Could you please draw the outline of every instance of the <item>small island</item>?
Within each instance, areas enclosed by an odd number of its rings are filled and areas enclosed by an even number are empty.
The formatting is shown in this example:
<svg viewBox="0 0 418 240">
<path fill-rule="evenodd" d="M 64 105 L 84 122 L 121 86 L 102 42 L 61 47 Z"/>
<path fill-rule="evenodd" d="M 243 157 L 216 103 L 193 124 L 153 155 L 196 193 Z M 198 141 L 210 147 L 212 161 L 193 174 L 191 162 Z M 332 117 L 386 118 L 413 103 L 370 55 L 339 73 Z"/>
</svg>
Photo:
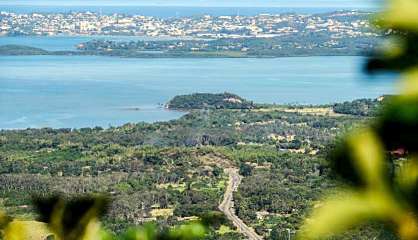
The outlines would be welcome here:
<svg viewBox="0 0 418 240">
<path fill-rule="evenodd" d="M 252 109 L 257 106 L 251 101 L 249 101 L 234 94 L 225 92 L 226 93 L 219 93 L 215 94 L 207 93 L 196 93 L 188 95 L 180 95 L 175 97 L 166 104 L 166 108 L 172 110 L 185 110 L 212 109 Z"/>
</svg>

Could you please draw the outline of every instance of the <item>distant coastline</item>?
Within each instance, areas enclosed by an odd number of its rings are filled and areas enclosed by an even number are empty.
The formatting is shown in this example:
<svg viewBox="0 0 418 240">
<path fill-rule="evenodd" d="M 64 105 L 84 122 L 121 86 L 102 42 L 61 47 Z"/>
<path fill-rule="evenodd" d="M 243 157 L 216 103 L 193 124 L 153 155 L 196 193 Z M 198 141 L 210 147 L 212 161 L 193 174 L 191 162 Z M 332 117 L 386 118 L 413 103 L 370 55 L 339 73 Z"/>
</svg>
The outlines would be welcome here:
<svg viewBox="0 0 418 240">
<path fill-rule="evenodd" d="M 216 17 L 209 15 L 197 17 L 184 17 L 165 19 L 135 15 L 127 15 L 121 14 L 105 15 L 88 12 L 74 12 L 67 14 L 19 14 L 1 11 L 0 16 L 4 20 L 0 29 L 0 35 L 8 36 L 15 39 L 0 38 L 0 55 L 78 55 L 105 56 L 133 58 L 265 58 L 315 56 L 359 56 L 366 55 L 373 51 L 385 34 L 374 28 L 369 20 L 373 13 L 353 10 L 332 12 L 320 14 L 263 14 L 248 16 L 227 15 Z M 38 36 L 53 37 L 58 35 L 63 36 L 61 44 L 68 42 L 73 47 L 65 49 L 50 48 L 41 41 L 31 42 L 23 39 L 19 40 L 19 36 Z M 65 39 L 64 35 L 69 36 L 69 41 Z M 74 37 L 80 35 L 77 41 Z"/>
<path fill-rule="evenodd" d="M 331 49 L 322 51 L 300 52 L 296 51 L 293 53 L 286 52 L 274 54 L 256 54 L 252 55 L 239 52 L 228 51 L 206 52 L 194 52 L 190 51 L 180 52 L 145 51 L 141 52 L 117 51 L 113 52 L 99 51 L 49 51 L 41 48 L 37 48 L 24 45 L 0 45 L 0 56 L 40 56 L 44 55 L 55 56 L 104 56 L 111 57 L 134 58 L 271 58 L 294 57 L 303 57 L 326 56 L 364 56 L 364 52 L 347 51 L 333 50 Z"/>
</svg>

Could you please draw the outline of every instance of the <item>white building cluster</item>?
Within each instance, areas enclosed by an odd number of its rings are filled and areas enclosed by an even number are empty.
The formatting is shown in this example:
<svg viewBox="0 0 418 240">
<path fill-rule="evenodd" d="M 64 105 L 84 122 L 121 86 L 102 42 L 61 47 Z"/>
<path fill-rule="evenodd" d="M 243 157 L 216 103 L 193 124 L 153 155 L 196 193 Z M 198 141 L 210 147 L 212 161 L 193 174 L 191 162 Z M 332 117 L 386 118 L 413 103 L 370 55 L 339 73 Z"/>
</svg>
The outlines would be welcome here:
<svg viewBox="0 0 418 240">
<path fill-rule="evenodd" d="M 264 14 L 253 16 L 209 16 L 172 18 L 164 19 L 154 17 L 134 15 L 132 16 L 119 14 L 105 15 L 89 12 L 77 12 L 66 14 L 43 14 L 39 13 L 21 14 L 6 12 L 0 12 L 0 35 L 45 35 L 49 36 L 58 35 L 121 35 L 161 37 L 159 36 L 205 38 L 209 39 L 226 38 L 259 37 L 272 37 L 300 33 L 330 32 L 337 38 L 344 37 L 373 36 L 377 33 L 370 27 L 370 23 L 367 21 L 369 13 L 351 11 L 334 13 L 317 15 L 291 14 L 282 14 L 278 15 Z"/>
</svg>

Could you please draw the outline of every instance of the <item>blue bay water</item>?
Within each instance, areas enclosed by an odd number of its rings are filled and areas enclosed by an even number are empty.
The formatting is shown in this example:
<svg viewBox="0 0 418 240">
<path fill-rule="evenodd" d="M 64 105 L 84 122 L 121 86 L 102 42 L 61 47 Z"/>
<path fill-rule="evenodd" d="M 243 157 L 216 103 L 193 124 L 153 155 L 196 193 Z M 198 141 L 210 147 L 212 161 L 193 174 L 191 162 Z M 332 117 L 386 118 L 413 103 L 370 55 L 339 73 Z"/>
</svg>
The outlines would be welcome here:
<svg viewBox="0 0 418 240">
<path fill-rule="evenodd" d="M 288 103 L 323 104 L 368 97 L 374 97 L 395 92 L 390 76 L 385 76 L 372 80 L 361 72 L 361 66 L 365 59 L 361 57 L 304 57 L 265 59 L 134 59 L 111 57 L 81 56 L 1 56 L 0 61 L 0 128 L 55 127 L 53 128 L 70 127 L 116 126 L 130 122 L 145 122 L 163 121 L 180 117 L 183 113 L 165 110 L 158 104 L 163 104 L 176 95 L 198 92 L 232 92 L 259 103 Z"/>
</svg>

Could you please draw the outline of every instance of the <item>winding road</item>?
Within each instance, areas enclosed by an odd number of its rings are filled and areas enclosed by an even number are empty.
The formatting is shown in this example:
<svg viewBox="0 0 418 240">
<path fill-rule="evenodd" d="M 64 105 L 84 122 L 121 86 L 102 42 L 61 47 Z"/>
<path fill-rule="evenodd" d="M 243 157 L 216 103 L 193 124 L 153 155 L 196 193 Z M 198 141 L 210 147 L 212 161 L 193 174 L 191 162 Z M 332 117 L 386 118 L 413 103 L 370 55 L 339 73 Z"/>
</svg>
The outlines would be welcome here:
<svg viewBox="0 0 418 240">
<path fill-rule="evenodd" d="M 222 202 L 219 206 L 220 211 L 222 211 L 231 222 L 237 227 L 238 231 L 246 236 L 250 240 L 262 240 L 263 238 L 256 233 L 252 228 L 248 226 L 235 214 L 233 197 L 233 193 L 238 190 L 238 188 L 242 180 L 242 176 L 240 176 L 237 169 L 233 168 L 225 169 L 225 171 L 229 176 L 229 181 L 227 187 L 225 191 L 224 198 Z"/>
</svg>

